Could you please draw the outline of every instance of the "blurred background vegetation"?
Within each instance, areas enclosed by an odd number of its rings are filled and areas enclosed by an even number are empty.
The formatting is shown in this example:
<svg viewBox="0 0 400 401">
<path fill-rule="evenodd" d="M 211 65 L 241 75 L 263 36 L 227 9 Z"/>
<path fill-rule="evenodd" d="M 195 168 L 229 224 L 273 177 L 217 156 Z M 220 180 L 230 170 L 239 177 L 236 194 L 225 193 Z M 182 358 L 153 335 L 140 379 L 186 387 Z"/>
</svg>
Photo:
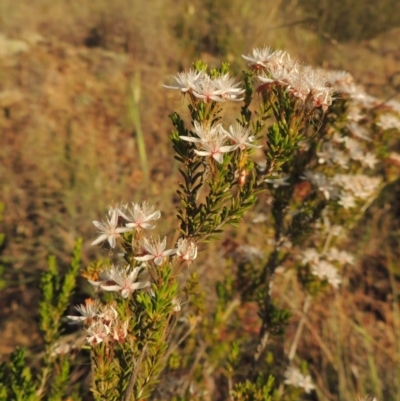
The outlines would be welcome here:
<svg viewBox="0 0 400 401">
<path fill-rule="evenodd" d="M 36 311 L 39 275 L 45 268 L 48 255 L 54 254 L 63 266 L 68 264 L 76 237 L 84 237 L 84 262 L 88 263 L 96 257 L 98 250 L 89 246 L 95 235 L 91 221 L 100 218 L 110 203 L 150 199 L 157 203 L 164 215 L 161 231 L 166 235 L 176 227 L 173 208 L 177 200 L 174 190 L 178 177 L 168 137 L 171 127 L 168 116 L 173 110 L 184 110 L 183 99 L 162 87 L 177 71 L 190 67 L 193 61 L 201 59 L 214 67 L 227 60 L 238 75 L 245 66 L 240 55 L 250 53 L 253 48 L 266 45 L 285 50 L 305 63 L 326 68 L 348 70 L 371 95 L 400 100 L 400 14 L 397 0 L 262 0 L 112 0 L 89 1 L 1 0 L 0 5 L 0 201 L 4 207 L 2 225 L 0 295 L 0 359 L 5 359 L 17 344 L 28 346 L 33 352 L 40 344 Z M 400 399 L 400 325 L 398 303 L 400 216 L 399 202 L 400 186 L 396 181 L 383 193 L 354 232 L 349 246 L 359 257 L 359 265 L 347 273 L 342 290 L 313 309 L 306 324 L 307 329 L 298 352 L 310 363 L 312 372 L 326 399 L 344 399 L 366 389 L 383 399 Z M 223 246 L 216 257 L 210 257 L 208 251 L 203 253 L 203 262 L 195 263 L 200 275 L 210 283 L 224 272 L 208 273 L 224 259 Z M 252 242 L 256 247 L 259 236 L 252 234 L 251 212 L 234 244 Z M 284 301 L 291 310 L 301 310 L 302 292 L 292 288 L 293 294 Z M 289 335 L 294 332 L 300 313 L 295 316 Z M 82 288 L 77 297 L 84 298 L 86 289 Z M 263 211 L 261 203 L 253 214 Z M 282 290 L 290 284 L 283 281 Z"/>
</svg>

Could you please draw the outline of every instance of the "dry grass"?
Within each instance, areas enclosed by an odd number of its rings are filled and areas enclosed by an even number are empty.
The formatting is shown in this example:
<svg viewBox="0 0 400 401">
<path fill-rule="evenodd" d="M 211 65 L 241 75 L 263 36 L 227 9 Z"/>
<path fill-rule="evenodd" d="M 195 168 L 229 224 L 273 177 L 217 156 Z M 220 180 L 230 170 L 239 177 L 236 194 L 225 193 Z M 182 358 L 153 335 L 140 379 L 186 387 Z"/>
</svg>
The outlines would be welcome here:
<svg viewBox="0 0 400 401">
<path fill-rule="evenodd" d="M 2 258 L 6 268 L 6 288 L 0 293 L 2 338 L 0 352 L 4 358 L 18 343 L 33 346 L 39 342 L 31 305 L 37 302 L 37 282 L 49 254 L 55 254 L 63 266 L 67 263 L 75 238 L 85 237 L 84 259 L 86 263 L 96 257 L 96 250 L 88 246 L 94 234 L 91 221 L 102 216 L 108 204 L 120 201 L 138 201 L 148 198 L 157 203 L 166 217 L 160 230 L 167 235 L 178 224 L 173 220 L 174 190 L 178 177 L 168 138 L 170 126 L 167 116 L 173 110 L 184 110 L 183 99 L 161 87 L 171 74 L 200 58 L 213 65 L 227 59 L 238 73 L 244 66 L 240 56 L 256 46 L 270 45 L 287 50 L 307 63 L 348 70 L 372 93 L 384 97 L 394 96 L 399 89 L 400 57 L 396 43 L 399 27 L 362 43 L 339 43 L 330 35 L 305 30 L 304 15 L 295 1 L 187 1 L 157 0 L 152 2 L 123 0 L 75 2 L 39 0 L 35 2 L 4 0 L 0 4 L 0 34 L 20 42 L 11 43 L 8 54 L 0 52 L 0 199 L 5 205 L 4 231 L 6 238 Z M 399 399 L 400 323 L 398 305 L 398 265 L 399 215 L 396 199 L 387 194 L 358 232 L 354 233 L 353 249 L 359 254 L 361 262 L 357 268 L 347 273 L 347 281 L 341 291 L 312 306 L 298 353 L 311 365 L 321 391 L 320 399 L 355 399 L 356 392 L 372 391 L 380 399 Z M 289 276 L 280 284 L 285 291 L 283 302 L 295 311 L 301 311 L 303 299 L 301 291 Z M 216 247 L 204 253 L 204 265 L 199 269 L 209 281 L 216 280 L 208 272 L 224 262 Z M 261 246 L 260 236 L 247 218 L 235 242 Z M 147 180 L 139 150 L 138 120 L 142 128 L 150 178 Z M 132 85 L 141 92 L 132 112 Z M 289 330 L 289 335 L 294 334 L 297 316 Z"/>
</svg>

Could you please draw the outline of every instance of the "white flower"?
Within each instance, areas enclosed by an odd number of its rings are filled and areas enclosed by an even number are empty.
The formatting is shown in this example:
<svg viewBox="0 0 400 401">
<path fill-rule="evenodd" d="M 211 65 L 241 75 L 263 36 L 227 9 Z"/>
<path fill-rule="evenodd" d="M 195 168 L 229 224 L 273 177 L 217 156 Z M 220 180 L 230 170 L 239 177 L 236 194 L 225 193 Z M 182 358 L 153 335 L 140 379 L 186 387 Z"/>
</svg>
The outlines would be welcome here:
<svg viewBox="0 0 400 401">
<path fill-rule="evenodd" d="M 348 109 L 347 118 L 350 121 L 356 122 L 359 122 L 365 118 L 365 116 L 361 111 L 357 104 L 354 104 Z"/>
<path fill-rule="evenodd" d="M 248 262 L 253 262 L 256 260 L 262 260 L 265 256 L 265 255 L 262 250 L 256 247 L 251 245 L 243 244 L 238 247 L 237 250 L 238 253 L 243 260 L 243 261 Z"/>
<path fill-rule="evenodd" d="M 329 284 L 333 286 L 336 290 L 338 288 L 341 282 L 341 278 L 338 274 L 336 267 L 327 261 L 322 260 L 317 263 L 312 263 L 311 268 L 312 274 L 316 276 L 322 280 L 327 280 Z"/>
<path fill-rule="evenodd" d="M 233 141 L 235 147 L 243 151 L 246 147 L 255 148 L 261 148 L 263 145 L 254 145 L 251 143 L 255 141 L 255 137 L 251 133 L 248 128 L 244 127 L 236 121 L 236 124 L 229 127 L 229 132 L 224 130 L 225 136 Z"/>
<path fill-rule="evenodd" d="M 337 164 L 344 168 L 348 168 L 347 164 L 349 159 L 344 152 L 342 152 L 334 148 L 331 142 L 324 142 L 321 147 L 321 151 L 317 152 L 317 156 L 319 157 L 318 162 L 319 164 L 327 163 L 328 165 L 332 165 L 332 163 Z"/>
<path fill-rule="evenodd" d="M 397 117 L 391 114 L 384 114 L 379 116 L 379 121 L 375 124 L 384 130 L 395 129 L 400 130 L 400 119 Z"/>
<path fill-rule="evenodd" d="M 275 51 L 270 47 L 266 47 L 262 48 L 257 48 L 253 49 L 252 55 L 244 56 L 243 54 L 242 56 L 248 63 L 250 67 L 254 69 L 258 69 L 263 67 L 266 68 L 272 66 L 283 64 L 289 57 L 287 53 L 283 51 Z"/>
<path fill-rule="evenodd" d="M 102 322 L 110 327 L 111 326 L 117 321 L 118 317 L 118 313 L 116 309 L 110 304 L 105 304 L 102 310 L 98 315 L 98 317 Z"/>
<path fill-rule="evenodd" d="M 285 384 L 300 388 L 303 388 L 306 393 L 310 393 L 315 387 L 310 376 L 308 375 L 304 375 L 300 372 L 298 368 L 294 367 L 288 367 L 284 374 L 285 378 L 284 384 L 285 382 Z"/>
<path fill-rule="evenodd" d="M 324 197 L 328 200 L 337 198 L 338 194 L 337 188 L 331 183 L 330 184 L 329 180 L 324 174 L 320 173 L 315 173 L 310 171 L 306 171 L 304 174 L 303 179 L 311 181 L 312 184 L 318 187 L 319 191 L 321 191 L 324 195 Z"/>
<path fill-rule="evenodd" d="M 271 184 L 272 184 L 273 188 L 278 188 L 282 186 L 287 186 L 291 184 L 288 182 L 289 176 L 282 176 L 284 177 L 279 177 L 267 179 L 264 180 L 264 182 Z"/>
<path fill-rule="evenodd" d="M 184 93 L 191 92 L 195 90 L 200 82 L 204 79 L 205 74 L 203 70 L 198 72 L 192 69 L 191 70 L 178 73 L 176 76 L 172 76 L 177 82 L 177 86 L 172 86 L 162 85 L 166 88 L 179 90 Z"/>
<path fill-rule="evenodd" d="M 90 299 L 86 299 L 84 304 L 79 305 L 74 308 L 83 316 L 67 316 L 68 319 L 72 320 L 71 324 L 80 323 L 78 322 L 89 320 L 89 321 L 97 317 L 101 306 L 100 302 L 97 300 Z"/>
<path fill-rule="evenodd" d="M 200 156 L 210 156 L 214 159 L 219 163 L 223 163 L 223 153 L 226 153 L 235 150 L 235 146 L 223 146 L 224 138 L 215 138 L 208 142 L 202 142 L 202 150 L 195 150 L 195 153 Z"/>
<path fill-rule="evenodd" d="M 347 129 L 355 136 L 361 139 L 363 139 L 367 141 L 371 141 L 371 139 L 369 135 L 368 136 L 368 132 L 366 129 L 355 122 L 350 122 L 352 123 L 347 124 Z"/>
<path fill-rule="evenodd" d="M 222 128 L 221 124 L 214 126 L 210 127 L 206 127 L 202 124 L 195 121 L 194 124 L 194 132 L 199 138 L 194 137 L 182 136 L 180 138 L 186 141 L 197 143 L 200 145 L 200 150 L 195 149 L 195 153 L 201 156 L 211 156 L 219 163 L 223 163 L 223 153 L 229 152 L 235 150 L 238 146 L 223 145 L 226 140 L 226 137 L 223 129 Z"/>
<path fill-rule="evenodd" d="M 333 225 L 331 228 L 331 234 L 334 236 L 339 237 L 343 235 L 344 234 L 344 230 L 342 226 L 338 225 Z"/>
<path fill-rule="evenodd" d="M 340 263 L 342 265 L 347 264 L 354 265 L 354 256 L 344 250 L 340 251 L 337 248 L 333 247 L 328 250 L 326 258 L 330 261 L 336 261 Z"/>
<path fill-rule="evenodd" d="M 100 272 L 99 275 L 100 280 L 98 281 L 88 279 L 88 282 L 95 287 L 99 287 L 101 285 L 105 282 L 109 280 L 110 276 L 114 273 L 115 269 L 116 269 L 114 265 L 110 265 L 112 266 L 108 267 Z"/>
<path fill-rule="evenodd" d="M 192 242 L 185 239 L 180 238 L 178 241 L 177 245 L 177 249 L 176 253 L 179 258 L 180 259 L 184 261 L 191 261 L 197 258 L 197 246 Z"/>
<path fill-rule="evenodd" d="M 103 282 L 100 286 L 103 290 L 121 292 L 121 297 L 126 298 L 129 296 L 135 291 L 149 286 L 151 284 L 148 280 L 140 282 L 141 281 L 136 281 L 141 268 L 137 267 L 131 269 L 129 265 L 123 268 L 122 267 L 112 268 L 108 274 L 108 278 L 106 282 Z"/>
<path fill-rule="evenodd" d="M 153 229 L 156 224 L 152 224 L 153 220 L 159 219 L 161 215 L 160 211 L 154 211 L 154 205 L 150 206 L 145 200 L 141 206 L 138 204 L 132 203 L 132 208 L 128 208 L 123 216 L 128 223 L 125 225 L 130 228 L 134 228 L 138 231 L 142 229 Z"/>
<path fill-rule="evenodd" d="M 356 90 L 356 86 L 353 78 L 351 74 L 345 71 L 329 71 L 327 78 L 330 83 L 331 83 L 333 88 L 335 92 L 350 94 L 354 93 Z"/>
<path fill-rule="evenodd" d="M 212 138 L 219 135 L 223 134 L 222 124 L 217 124 L 210 127 L 204 125 L 198 121 L 194 121 L 194 126 L 193 133 L 198 137 L 190 136 L 180 136 L 180 139 L 190 142 L 197 143 L 207 142 Z"/>
<path fill-rule="evenodd" d="M 264 73 L 264 74 L 258 76 L 259 81 L 263 84 L 271 84 L 269 85 L 275 84 L 283 86 L 288 86 L 292 80 L 292 70 L 288 70 L 287 68 L 282 65 L 278 65 L 268 70 L 268 74 Z"/>
<path fill-rule="evenodd" d="M 96 345 L 102 342 L 106 341 L 110 333 L 110 328 L 101 321 L 95 321 L 86 329 L 85 329 L 87 333 L 86 341 L 91 345 Z"/>
<path fill-rule="evenodd" d="M 346 191 L 352 193 L 356 197 L 363 199 L 367 199 L 376 191 L 379 186 L 381 182 L 381 177 L 370 177 L 362 174 L 348 175 L 342 174 L 338 174 L 333 177 L 333 183 L 341 187 Z"/>
<path fill-rule="evenodd" d="M 301 264 L 304 265 L 308 264 L 309 263 L 315 264 L 319 263 L 320 257 L 319 253 L 318 252 L 315 248 L 308 248 L 303 251 L 302 252 Z"/>
<path fill-rule="evenodd" d="M 245 92 L 245 90 L 239 87 L 240 83 L 235 83 L 234 78 L 229 77 L 229 74 L 224 74 L 224 75 L 217 77 L 214 81 L 216 89 L 222 91 L 220 96 L 224 99 L 232 101 L 239 101 L 243 100 L 243 97 L 239 98 L 239 96 Z"/>
<path fill-rule="evenodd" d="M 111 218 L 107 218 L 107 222 L 93 221 L 93 223 L 98 229 L 101 234 L 96 240 L 91 243 L 91 245 L 96 245 L 107 240 L 110 246 L 113 248 L 116 246 L 116 238 L 122 237 L 119 235 L 132 229 L 125 227 L 117 227 L 118 225 L 119 211 L 116 209 L 114 209 L 111 214 Z"/>
<path fill-rule="evenodd" d="M 224 90 L 219 88 L 214 80 L 213 80 L 208 76 L 204 76 L 202 80 L 201 80 L 193 91 L 193 95 L 207 103 L 212 102 L 210 101 L 221 102 L 225 100 L 222 96 Z"/>
<path fill-rule="evenodd" d="M 400 102 L 394 99 L 390 99 L 384 104 L 392 111 L 398 113 L 400 113 Z"/>
<path fill-rule="evenodd" d="M 126 338 L 128 334 L 129 320 L 121 321 L 119 320 L 112 326 L 110 334 L 112 338 L 116 341 L 121 342 Z"/>
<path fill-rule="evenodd" d="M 378 160 L 374 153 L 368 152 L 366 154 L 365 152 L 363 159 L 361 159 L 362 164 L 367 167 L 373 169 L 378 161 Z"/>
<path fill-rule="evenodd" d="M 148 261 L 153 260 L 156 265 L 158 266 L 162 264 L 167 256 L 175 254 L 177 250 L 175 249 L 171 249 L 165 250 L 166 244 L 166 236 L 161 242 L 159 237 L 157 240 L 152 237 L 148 238 L 144 237 L 141 242 L 141 246 L 142 246 L 146 254 L 143 256 L 135 257 L 136 260 L 143 261 Z"/>
<path fill-rule="evenodd" d="M 345 146 L 349 152 L 349 155 L 351 159 L 361 161 L 364 157 L 364 153 L 360 146 L 360 143 L 356 140 L 352 138 L 348 137 L 344 137 L 344 142 Z"/>
<path fill-rule="evenodd" d="M 356 201 L 354 196 L 350 193 L 345 191 L 341 191 L 339 197 L 338 204 L 342 206 L 345 210 L 352 208 L 356 206 Z"/>
<path fill-rule="evenodd" d="M 323 111 L 326 111 L 328 107 L 332 104 L 333 96 L 332 98 L 333 91 L 331 87 L 327 84 L 327 78 L 326 73 L 320 70 L 316 70 L 311 67 L 304 67 L 301 71 L 301 76 L 309 90 L 309 100 L 312 108 L 322 107 Z"/>
</svg>

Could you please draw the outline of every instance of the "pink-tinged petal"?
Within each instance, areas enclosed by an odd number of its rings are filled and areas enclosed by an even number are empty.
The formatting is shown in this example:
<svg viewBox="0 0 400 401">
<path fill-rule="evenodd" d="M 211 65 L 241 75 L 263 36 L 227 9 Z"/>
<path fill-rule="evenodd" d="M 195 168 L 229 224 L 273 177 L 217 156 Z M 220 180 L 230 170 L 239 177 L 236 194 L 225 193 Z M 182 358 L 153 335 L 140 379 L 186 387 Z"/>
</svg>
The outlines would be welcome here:
<svg viewBox="0 0 400 401">
<path fill-rule="evenodd" d="M 146 261 L 154 259 L 154 255 L 146 255 L 139 257 L 135 257 L 135 260 L 142 261 Z"/>
<path fill-rule="evenodd" d="M 258 76 L 258 78 L 261 82 L 266 83 L 273 83 L 274 81 L 275 80 L 267 77 L 262 76 Z"/>
<path fill-rule="evenodd" d="M 121 296 L 124 298 L 127 298 L 131 293 L 131 291 L 130 290 L 125 288 L 125 290 L 124 288 L 121 292 Z"/>
<path fill-rule="evenodd" d="M 100 286 L 103 290 L 108 291 L 117 291 L 121 290 L 122 287 L 120 285 L 116 285 L 117 284 L 113 285 L 102 285 Z"/>
<path fill-rule="evenodd" d="M 211 152 L 205 151 L 194 150 L 197 155 L 202 156 L 210 156 L 211 154 Z"/>
<path fill-rule="evenodd" d="M 154 258 L 154 261 L 155 265 L 159 266 L 160 265 L 162 264 L 165 258 L 164 256 L 158 256 Z"/>
<path fill-rule="evenodd" d="M 162 252 L 162 255 L 165 256 L 169 256 L 175 254 L 176 254 L 177 250 L 178 249 L 168 249 L 170 250 L 166 250 Z"/>
<path fill-rule="evenodd" d="M 115 232 L 118 233 L 122 233 L 131 231 L 132 230 L 128 227 L 120 227 L 116 229 Z"/>
<path fill-rule="evenodd" d="M 151 285 L 150 281 L 145 281 L 147 282 L 138 282 L 133 285 L 134 289 L 134 290 L 139 289 L 145 288 L 150 286 Z"/>
<path fill-rule="evenodd" d="M 101 234 L 98 238 L 91 243 L 91 246 L 93 246 L 105 241 L 106 240 L 107 240 L 109 236 L 107 235 L 109 234 Z"/>
<path fill-rule="evenodd" d="M 212 155 L 212 156 L 217 162 L 221 164 L 222 162 L 223 164 L 223 157 L 222 153 L 215 153 L 213 154 Z"/>
<path fill-rule="evenodd" d="M 126 227 L 133 228 L 135 228 L 139 225 L 136 223 L 128 223 L 127 222 Z"/>
<path fill-rule="evenodd" d="M 230 145 L 228 146 L 222 146 L 218 148 L 219 152 L 224 152 L 222 153 L 229 152 L 230 152 L 236 149 L 237 147 L 237 145 Z"/>
</svg>

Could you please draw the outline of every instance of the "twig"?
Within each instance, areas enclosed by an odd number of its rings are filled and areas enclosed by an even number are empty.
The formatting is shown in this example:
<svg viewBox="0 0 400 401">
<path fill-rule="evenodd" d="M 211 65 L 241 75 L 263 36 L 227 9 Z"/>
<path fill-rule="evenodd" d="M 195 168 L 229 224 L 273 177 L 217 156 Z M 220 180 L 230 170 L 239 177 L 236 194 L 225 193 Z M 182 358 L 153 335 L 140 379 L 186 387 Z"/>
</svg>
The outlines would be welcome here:
<svg viewBox="0 0 400 401">
<path fill-rule="evenodd" d="M 312 298 L 308 293 L 307 295 L 304 304 L 303 308 L 303 312 L 298 326 L 296 332 L 295 337 L 291 346 L 290 351 L 288 357 L 289 361 L 292 362 L 295 356 L 297 348 L 302 332 L 305 323 L 306 317 L 306 315 L 311 304 L 311 300 Z"/>
<path fill-rule="evenodd" d="M 135 383 L 136 383 L 138 372 L 141 364 L 147 352 L 147 344 L 146 344 L 143 349 L 141 354 L 137 360 L 136 361 L 136 365 L 134 369 L 131 374 L 125 396 L 124 401 L 129 401 L 132 395 Z"/>
</svg>

